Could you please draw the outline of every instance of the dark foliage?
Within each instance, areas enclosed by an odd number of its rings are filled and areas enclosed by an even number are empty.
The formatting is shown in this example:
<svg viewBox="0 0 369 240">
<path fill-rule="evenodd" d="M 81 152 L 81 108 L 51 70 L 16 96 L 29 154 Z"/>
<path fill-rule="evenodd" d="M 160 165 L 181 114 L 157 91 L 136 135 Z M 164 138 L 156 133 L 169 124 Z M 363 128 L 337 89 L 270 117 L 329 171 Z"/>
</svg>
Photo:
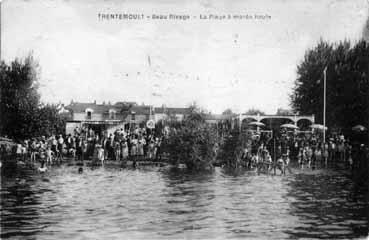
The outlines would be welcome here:
<svg viewBox="0 0 369 240">
<path fill-rule="evenodd" d="M 217 139 L 216 134 L 216 130 L 205 123 L 204 113 L 196 107 L 191 107 L 191 113 L 181 122 L 171 122 L 169 135 L 165 139 L 163 143 L 164 151 L 168 153 L 170 157 L 170 161 L 174 164 L 185 164 L 190 169 L 202 170 L 212 168 L 212 163 L 215 158 L 214 146 Z"/>
<path fill-rule="evenodd" d="M 242 151 L 242 147 L 241 136 L 240 132 L 236 129 L 237 130 L 233 130 L 224 138 L 223 142 L 220 147 L 220 151 L 218 156 L 217 157 L 222 163 L 227 165 L 229 167 L 234 167 L 236 166 L 236 162 L 239 158 Z"/>
<path fill-rule="evenodd" d="M 23 60 L 17 59 L 8 65 L 3 62 L 0 65 L 0 135 L 5 135 L 15 139 L 22 139 L 54 133 L 62 133 L 64 129 L 64 121 L 59 117 L 56 105 L 44 105 L 40 104 L 40 96 L 38 92 L 39 84 L 37 79 L 37 75 L 38 66 L 31 56 Z"/>
<path fill-rule="evenodd" d="M 323 70 L 327 65 L 326 98 L 327 109 L 326 114 L 326 118 L 327 125 L 334 129 L 342 130 L 344 133 L 349 131 L 354 125 L 361 124 L 368 125 L 369 93 L 369 77 L 368 73 L 369 67 L 369 44 L 364 41 L 360 41 L 353 46 L 347 41 L 341 42 L 337 44 L 330 44 L 321 40 L 316 47 L 306 52 L 304 59 L 297 67 L 297 76 L 293 93 L 291 97 L 292 107 L 301 114 L 315 114 L 317 123 L 322 123 L 323 119 Z"/>
</svg>

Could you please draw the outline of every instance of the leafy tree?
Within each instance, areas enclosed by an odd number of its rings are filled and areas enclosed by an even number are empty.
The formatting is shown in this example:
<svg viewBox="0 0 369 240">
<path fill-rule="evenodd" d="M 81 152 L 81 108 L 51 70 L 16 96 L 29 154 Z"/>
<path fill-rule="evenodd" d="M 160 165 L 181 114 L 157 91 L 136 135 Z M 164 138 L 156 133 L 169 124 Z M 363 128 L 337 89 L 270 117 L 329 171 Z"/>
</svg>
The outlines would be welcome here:
<svg viewBox="0 0 369 240">
<path fill-rule="evenodd" d="M 368 123 L 369 95 L 368 69 L 369 63 L 369 44 L 364 41 L 360 41 L 353 46 L 347 41 L 340 42 L 336 44 L 327 43 L 321 40 L 316 47 L 307 51 L 302 62 L 297 67 L 297 78 L 291 99 L 293 110 L 302 114 L 315 114 L 317 122 L 323 122 L 323 70 L 327 66 L 326 77 L 326 104 L 327 108 L 326 115 L 326 122 L 328 126 L 347 132 L 356 124 L 364 124 Z"/>
<path fill-rule="evenodd" d="M 53 134 L 55 135 L 64 133 L 66 119 L 61 117 L 58 112 L 57 106 L 52 104 L 48 104 L 38 109 L 38 120 L 36 123 L 38 127 L 38 134 L 36 135 L 42 135 L 49 136 Z"/>
<path fill-rule="evenodd" d="M 48 105 L 44 106 L 40 104 L 40 95 L 38 92 L 39 87 L 38 76 L 39 66 L 32 56 L 29 56 L 23 60 L 17 59 L 8 65 L 2 61 L 0 64 L 0 135 L 6 135 L 15 139 L 23 139 L 42 135 L 46 135 L 52 132 L 61 131 L 63 123 L 59 118 L 56 106 Z"/>
<path fill-rule="evenodd" d="M 229 167 L 236 167 L 236 161 L 240 158 L 240 154 L 242 151 L 242 136 L 238 130 L 237 128 L 233 130 L 225 137 L 225 138 L 223 142 L 220 147 L 220 151 L 218 156 L 216 157 L 224 163 Z"/>
<path fill-rule="evenodd" d="M 164 151 L 168 153 L 170 157 L 170 161 L 175 164 L 185 164 L 190 169 L 200 170 L 212 168 L 212 163 L 215 157 L 214 146 L 217 140 L 215 129 L 206 124 L 204 117 L 204 113 L 197 106 L 193 106 L 190 112 L 182 122 L 171 122 L 169 135 L 166 138 L 163 143 Z"/>
<path fill-rule="evenodd" d="M 16 138 L 29 137 L 34 131 L 34 118 L 38 108 L 40 96 L 37 91 L 39 86 L 37 79 L 37 64 L 34 62 L 32 57 L 27 57 L 24 61 L 17 59 L 8 66 L 3 61 L 0 66 L 0 99 L 1 119 L 0 134 Z"/>
</svg>

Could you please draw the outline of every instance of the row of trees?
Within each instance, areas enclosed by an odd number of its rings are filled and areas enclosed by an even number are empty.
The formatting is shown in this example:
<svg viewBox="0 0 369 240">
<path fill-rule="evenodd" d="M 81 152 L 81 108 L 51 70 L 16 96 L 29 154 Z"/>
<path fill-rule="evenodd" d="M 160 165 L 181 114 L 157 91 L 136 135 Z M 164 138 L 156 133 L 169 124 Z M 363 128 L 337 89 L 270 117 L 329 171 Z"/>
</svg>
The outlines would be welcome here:
<svg viewBox="0 0 369 240">
<path fill-rule="evenodd" d="M 0 62 L 0 136 L 6 136 L 16 140 L 20 140 L 37 136 L 47 135 L 64 132 L 64 120 L 59 116 L 57 107 L 56 105 L 42 104 L 40 100 L 38 76 L 39 67 L 32 57 L 32 55 L 22 60 L 17 59 L 8 65 L 4 62 Z"/>
<path fill-rule="evenodd" d="M 302 114 L 315 114 L 317 122 L 323 122 L 323 83 L 323 71 L 327 66 L 326 75 L 326 105 L 327 103 L 326 119 L 327 125 L 334 129 L 340 130 L 347 134 L 354 125 L 360 124 L 363 125 L 368 125 L 369 109 L 369 44 L 363 40 L 351 45 L 350 41 L 345 41 L 333 44 L 321 40 L 314 48 L 307 51 L 302 62 L 297 67 L 297 77 L 291 99 L 293 110 Z"/>
</svg>

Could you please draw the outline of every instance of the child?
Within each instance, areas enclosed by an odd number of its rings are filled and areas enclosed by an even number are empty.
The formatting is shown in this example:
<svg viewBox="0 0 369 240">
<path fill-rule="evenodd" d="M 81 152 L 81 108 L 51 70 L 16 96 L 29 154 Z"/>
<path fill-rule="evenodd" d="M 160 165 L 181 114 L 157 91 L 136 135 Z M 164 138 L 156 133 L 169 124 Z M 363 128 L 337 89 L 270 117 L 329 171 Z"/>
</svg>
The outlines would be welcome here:
<svg viewBox="0 0 369 240">
<path fill-rule="evenodd" d="M 105 156 L 104 155 L 104 149 L 99 145 L 97 145 L 97 151 L 98 157 L 97 155 L 98 159 L 99 160 L 100 160 L 102 165 L 104 165 Z"/>
<path fill-rule="evenodd" d="M 46 152 L 44 148 L 42 147 L 41 146 L 39 150 L 39 154 L 41 161 L 41 162 L 45 162 L 46 154 Z"/>
<path fill-rule="evenodd" d="M 46 150 L 46 163 L 51 165 L 52 163 L 53 151 L 52 151 L 50 146 L 48 146 Z"/>
</svg>

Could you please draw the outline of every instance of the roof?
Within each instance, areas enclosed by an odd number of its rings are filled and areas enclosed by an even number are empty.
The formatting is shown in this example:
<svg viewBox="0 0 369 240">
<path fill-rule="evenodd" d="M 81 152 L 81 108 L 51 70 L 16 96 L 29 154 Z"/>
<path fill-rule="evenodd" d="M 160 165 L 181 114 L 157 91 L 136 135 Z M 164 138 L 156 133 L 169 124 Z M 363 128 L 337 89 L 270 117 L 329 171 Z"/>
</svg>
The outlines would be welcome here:
<svg viewBox="0 0 369 240">
<path fill-rule="evenodd" d="M 166 108 L 162 107 L 158 107 L 160 108 L 155 108 L 155 113 L 162 114 L 166 113 L 167 114 L 181 114 L 186 115 L 184 114 L 189 114 L 190 110 L 189 108 L 176 108 L 164 107 Z"/>
<path fill-rule="evenodd" d="M 113 105 L 120 107 L 122 106 L 126 107 L 129 106 L 127 107 L 133 106 L 137 106 L 137 103 L 135 102 L 117 102 Z"/>
<path fill-rule="evenodd" d="M 224 120 L 229 119 L 233 116 L 231 115 L 215 114 L 208 114 L 205 116 L 205 120 Z"/>
<path fill-rule="evenodd" d="M 88 108 L 92 109 L 96 113 L 108 113 L 110 109 L 114 109 L 119 113 L 125 112 L 129 113 L 134 112 L 138 115 L 149 115 L 151 106 L 147 105 L 138 105 L 134 102 L 118 102 L 114 104 L 104 104 L 88 103 L 74 102 L 64 108 L 76 113 L 85 112 Z M 182 114 L 184 115 L 189 113 L 190 109 L 188 108 L 182 108 L 161 107 L 153 109 L 152 113 L 178 114 Z"/>
<path fill-rule="evenodd" d="M 142 105 L 138 106 L 139 105 L 135 106 L 132 106 L 130 109 L 130 113 L 135 112 L 136 115 L 150 115 L 150 109 L 151 107 L 146 105 Z"/>
<path fill-rule="evenodd" d="M 122 108 L 115 105 L 109 104 L 105 104 L 87 103 L 80 103 L 74 102 L 64 108 L 72 111 L 76 113 L 81 112 L 85 112 L 85 110 L 89 108 L 93 110 L 94 113 L 108 113 L 110 109 L 113 109 L 117 111 L 118 112 L 120 112 L 121 109 Z"/>
</svg>

